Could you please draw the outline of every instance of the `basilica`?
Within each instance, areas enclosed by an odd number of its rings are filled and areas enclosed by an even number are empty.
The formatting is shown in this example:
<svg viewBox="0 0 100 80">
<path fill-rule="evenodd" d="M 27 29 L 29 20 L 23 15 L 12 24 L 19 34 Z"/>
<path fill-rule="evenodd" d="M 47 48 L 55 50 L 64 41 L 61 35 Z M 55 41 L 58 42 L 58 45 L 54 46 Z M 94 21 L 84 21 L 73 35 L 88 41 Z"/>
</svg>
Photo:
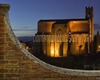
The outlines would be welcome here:
<svg viewBox="0 0 100 80">
<path fill-rule="evenodd" d="M 77 19 L 57 19 L 43 20 L 39 20 L 38 23 L 38 30 L 36 34 L 35 33 L 35 37 L 41 38 L 39 37 L 43 36 L 42 37 L 41 39 L 45 39 L 43 40 L 45 41 L 37 39 L 39 40 L 39 41 L 38 45 L 39 44 L 41 43 L 41 47 L 39 48 L 38 47 L 38 51 L 40 49 L 40 53 L 42 53 L 47 56 L 52 57 L 65 57 L 71 54 L 74 55 L 88 54 L 92 54 L 94 52 L 93 48 L 94 34 L 94 20 L 93 11 L 93 7 L 86 7 L 85 10 L 85 18 Z"/>
</svg>

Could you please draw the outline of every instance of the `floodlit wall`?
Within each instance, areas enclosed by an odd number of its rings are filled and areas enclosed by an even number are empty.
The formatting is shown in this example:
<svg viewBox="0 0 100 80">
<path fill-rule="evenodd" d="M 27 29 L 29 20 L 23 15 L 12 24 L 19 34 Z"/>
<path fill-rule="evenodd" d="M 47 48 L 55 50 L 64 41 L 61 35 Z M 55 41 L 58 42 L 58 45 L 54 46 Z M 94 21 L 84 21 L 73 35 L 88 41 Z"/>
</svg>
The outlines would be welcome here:
<svg viewBox="0 0 100 80">
<path fill-rule="evenodd" d="M 71 32 L 78 32 L 76 33 L 81 32 L 87 32 L 88 34 L 89 30 L 89 25 L 88 21 L 70 21 L 68 25 L 69 25 Z"/>
<path fill-rule="evenodd" d="M 38 24 L 38 32 L 43 33 L 51 33 L 52 31 L 52 24 L 55 22 L 53 21 L 39 21 Z"/>
<path fill-rule="evenodd" d="M 89 41 L 89 39 L 88 34 L 72 34 L 71 39 L 72 41 L 70 51 L 71 54 L 78 55 L 84 54 L 85 56 L 85 53 L 88 53 Z"/>
</svg>

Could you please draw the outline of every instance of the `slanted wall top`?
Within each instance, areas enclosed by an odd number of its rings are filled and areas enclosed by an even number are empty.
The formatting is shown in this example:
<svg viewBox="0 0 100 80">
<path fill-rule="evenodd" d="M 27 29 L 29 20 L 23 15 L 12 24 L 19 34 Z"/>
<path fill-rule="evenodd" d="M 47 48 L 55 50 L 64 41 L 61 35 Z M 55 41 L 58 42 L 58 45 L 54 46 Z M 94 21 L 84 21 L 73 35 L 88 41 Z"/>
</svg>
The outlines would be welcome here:
<svg viewBox="0 0 100 80">
<path fill-rule="evenodd" d="M 8 13 L 9 9 L 10 9 L 10 5 L 8 4 L 0 4 L 0 14 L 4 14 Z"/>
</svg>

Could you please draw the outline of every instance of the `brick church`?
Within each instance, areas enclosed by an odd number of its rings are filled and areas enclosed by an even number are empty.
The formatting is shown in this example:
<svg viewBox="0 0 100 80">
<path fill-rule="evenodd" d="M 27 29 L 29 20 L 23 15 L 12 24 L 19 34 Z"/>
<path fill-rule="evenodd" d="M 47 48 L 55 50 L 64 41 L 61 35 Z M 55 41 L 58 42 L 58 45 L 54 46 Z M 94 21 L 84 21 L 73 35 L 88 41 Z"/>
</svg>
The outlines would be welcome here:
<svg viewBox="0 0 100 80">
<path fill-rule="evenodd" d="M 43 36 L 44 34 L 46 41 L 42 42 L 41 49 L 43 53 L 44 54 L 51 57 L 65 57 L 69 55 L 70 54 L 76 55 L 87 54 L 85 53 L 90 54 L 92 54 L 93 50 L 93 46 L 94 34 L 94 20 L 93 11 L 93 7 L 86 7 L 85 10 L 85 18 L 79 19 L 58 19 L 54 20 L 56 19 L 48 20 L 40 20 L 38 23 L 38 31 L 35 36 Z M 51 37 L 55 37 L 55 35 L 57 39 Z M 59 41 L 56 40 L 61 40 Z"/>
</svg>

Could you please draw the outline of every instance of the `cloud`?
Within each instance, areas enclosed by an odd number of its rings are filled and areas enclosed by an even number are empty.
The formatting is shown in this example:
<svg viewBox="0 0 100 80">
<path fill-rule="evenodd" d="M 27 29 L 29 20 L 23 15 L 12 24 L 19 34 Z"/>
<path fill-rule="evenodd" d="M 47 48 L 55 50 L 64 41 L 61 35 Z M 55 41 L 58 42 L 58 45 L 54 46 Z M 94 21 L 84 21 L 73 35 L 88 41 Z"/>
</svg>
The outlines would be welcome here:
<svg viewBox="0 0 100 80">
<path fill-rule="evenodd" d="M 33 36 L 37 33 L 37 29 L 28 29 L 22 28 L 20 29 L 13 29 L 14 32 L 17 37 L 22 36 Z"/>
<path fill-rule="evenodd" d="M 26 29 L 22 28 L 24 29 L 13 29 L 13 31 L 37 31 L 37 29 Z"/>
</svg>

